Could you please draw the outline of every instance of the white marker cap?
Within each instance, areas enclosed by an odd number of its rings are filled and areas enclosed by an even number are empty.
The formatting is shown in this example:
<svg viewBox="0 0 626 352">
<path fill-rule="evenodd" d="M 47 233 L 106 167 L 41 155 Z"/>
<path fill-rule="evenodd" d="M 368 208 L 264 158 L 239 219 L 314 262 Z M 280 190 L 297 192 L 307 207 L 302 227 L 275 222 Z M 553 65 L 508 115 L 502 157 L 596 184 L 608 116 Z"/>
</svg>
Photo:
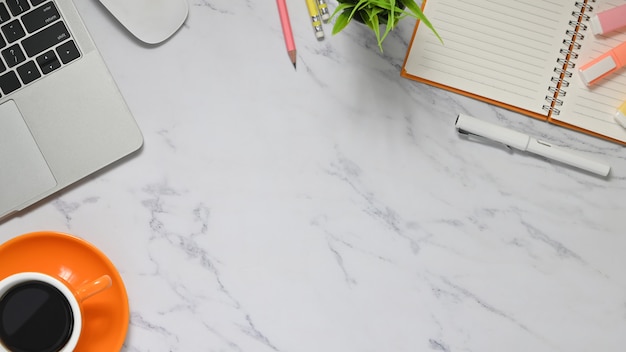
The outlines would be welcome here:
<svg viewBox="0 0 626 352">
<path fill-rule="evenodd" d="M 592 65 L 583 69 L 579 69 L 580 76 L 584 83 L 588 86 L 594 81 L 601 77 L 607 73 L 618 67 L 616 63 L 611 56 L 607 56 L 602 59 L 596 62 Z"/>
<path fill-rule="evenodd" d="M 590 18 L 589 23 L 593 34 L 598 35 L 604 34 L 604 32 L 600 22 L 600 20 L 597 15 L 595 15 Z"/>
<path fill-rule="evenodd" d="M 624 115 L 621 111 L 617 111 L 617 112 L 614 117 L 614 120 L 620 125 L 624 128 L 626 128 L 626 115 Z"/>
</svg>

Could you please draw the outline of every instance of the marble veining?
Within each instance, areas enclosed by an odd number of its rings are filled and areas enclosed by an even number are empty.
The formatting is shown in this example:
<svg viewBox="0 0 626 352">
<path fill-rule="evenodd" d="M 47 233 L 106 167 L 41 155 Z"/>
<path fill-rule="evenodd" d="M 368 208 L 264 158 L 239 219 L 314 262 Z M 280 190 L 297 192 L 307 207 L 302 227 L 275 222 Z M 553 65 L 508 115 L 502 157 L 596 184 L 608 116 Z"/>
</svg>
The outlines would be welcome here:
<svg viewBox="0 0 626 352">
<path fill-rule="evenodd" d="M 626 195 L 626 160 L 623 147 L 412 81 L 399 75 L 415 22 L 407 18 L 386 40 L 381 53 L 372 34 L 361 25 L 352 25 L 334 37 L 326 24 L 326 39 L 318 43 L 308 22 L 305 1 L 288 1 L 298 52 L 297 71 L 288 62 L 274 1 L 190 0 L 190 16 L 181 30 L 166 43 L 153 47 L 139 44 L 94 1 L 76 3 L 145 136 L 145 146 L 139 153 L 0 224 L 0 241 L 23 233 L 45 229 L 69 232 L 96 244 L 115 264 L 126 283 L 132 315 L 123 352 L 174 351 L 316 352 L 441 351 L 447 352 L 520 351 L 623 351 L 626 344 L 626 241 L 623 218 Z M 600 178 L 547 160 L 456 135 L 453 126 L 457 113 L 465 113 L 525 132 L 613 165 L 609 179 Z"/>
</svg>

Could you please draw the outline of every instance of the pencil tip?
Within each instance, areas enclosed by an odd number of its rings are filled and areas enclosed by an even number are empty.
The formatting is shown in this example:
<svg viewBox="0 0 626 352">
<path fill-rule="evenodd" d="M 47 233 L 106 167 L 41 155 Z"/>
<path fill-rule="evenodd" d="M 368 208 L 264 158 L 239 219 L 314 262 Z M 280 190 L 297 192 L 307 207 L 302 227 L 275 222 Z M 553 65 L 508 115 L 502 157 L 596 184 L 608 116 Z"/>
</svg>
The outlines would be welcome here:
<svg viewBox="0 0 626 352">
<path fill-rule="evenodd" d="M 294 50 L 292 50 L 288 52 L 290 60 L 292 63 L 294 67 L 295 70 L 296 68 L 296 64 L 297 58 L 296 51 Z"/>
</svg>

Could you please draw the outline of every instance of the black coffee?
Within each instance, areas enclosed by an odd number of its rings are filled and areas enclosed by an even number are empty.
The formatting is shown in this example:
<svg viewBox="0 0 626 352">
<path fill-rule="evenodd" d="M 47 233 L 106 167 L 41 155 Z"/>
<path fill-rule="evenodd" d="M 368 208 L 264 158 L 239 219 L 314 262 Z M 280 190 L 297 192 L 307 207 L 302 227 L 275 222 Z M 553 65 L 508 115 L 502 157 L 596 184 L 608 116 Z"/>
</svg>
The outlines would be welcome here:
<svg viewBox="0 0 626 352">
<path fill-rule="evenodd" d="M 8 350 L 16 352 L 56 352 L 66 344 L 70 337 L 73 325 L 72 310 L 68 301 L 58 289 L 46 283 L 38 281 L 31 281 L 14 286 L 0 298 L 0 341 Z"/>
</svg>

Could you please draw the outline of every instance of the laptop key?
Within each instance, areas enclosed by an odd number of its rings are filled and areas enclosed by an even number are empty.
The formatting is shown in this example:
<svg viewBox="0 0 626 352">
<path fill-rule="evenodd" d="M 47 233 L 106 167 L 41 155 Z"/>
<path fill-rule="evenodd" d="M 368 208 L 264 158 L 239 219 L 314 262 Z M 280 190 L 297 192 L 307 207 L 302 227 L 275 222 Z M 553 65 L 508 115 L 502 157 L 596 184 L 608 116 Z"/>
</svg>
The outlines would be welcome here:
<svg viewBox="0 0 626 352">
<path fill-rule="evenodd" d="M 39 56 L 36 60 L 43 74 L 47 74 L 55 70 L 61 66 L 61 64 L 54 52 L 51 50 Z"/>
<path fill-rule="evenodd" d="M 41 77 L 41 75 L 35 63 L 31 60 L 20 66 L 16 69 L 21 79 L 24 84 L 28 84 Z"/>
<path fill-rule="evenodd" d="M 41 4 L 47 0 L 31 0 L 32 7 L 33 6 L 35 7 Z"/>
<path fill-rule="evenodd" d="M 8 0 L 6 1 L 13 16 L 17 16 L 21 14 L 30 9 L 30 6 L 26 0 Z"/>
<path fill-rule="evenodd" d="M 63 22 L 57 22 L 52 25 L 31 36 L 24 39 L 21 43 L 26 52 L 29 57 L 32 57 L 70 38 L 69 32 Z"/>
<path fill-rule="evenodd" d="M 3 23 L 7 21 L 12 17 L 10 16 L 6 6 L 4 3 L 0 3 L 0 23 Z"/>
<path fill-rule="evenodd" d="M 25 33 L 23 28 L 18 19 L 16 19 L 2 26 L 1 28 L 6 38 L 9 43 L 15 42 L 25 36 Z"/>
<path fill-rule="evenodd" d="M 10 71 L 0 76 L 0 88 L 5 95 L 10 93 L 20 88 L 21 84 L 15 72 L 14 71 Z"/>
<path fill-rule="evenodd" d="M 79 51 L 74 42 L 71 40 L 59 46 L 56 50 L 61 61 L 66 64 L 78 58 L 80 55 Z"/>
<path fill-rule="evenodd" d="M 60 19 L 60 15 L 56 8 L 52 2 L 48 2 L 48 3 L 41 7 L 37 8 L 22 16 L 22 22 L 27 31 L 31 33 L 36 31 L 59 19 Z"/>
<path fill-rule="evenodd" d="M 13 67 L 27 60 L 18 44 L 15 44 L 1 51 L 2 56 L 9 67 Z"/>
</svg>

